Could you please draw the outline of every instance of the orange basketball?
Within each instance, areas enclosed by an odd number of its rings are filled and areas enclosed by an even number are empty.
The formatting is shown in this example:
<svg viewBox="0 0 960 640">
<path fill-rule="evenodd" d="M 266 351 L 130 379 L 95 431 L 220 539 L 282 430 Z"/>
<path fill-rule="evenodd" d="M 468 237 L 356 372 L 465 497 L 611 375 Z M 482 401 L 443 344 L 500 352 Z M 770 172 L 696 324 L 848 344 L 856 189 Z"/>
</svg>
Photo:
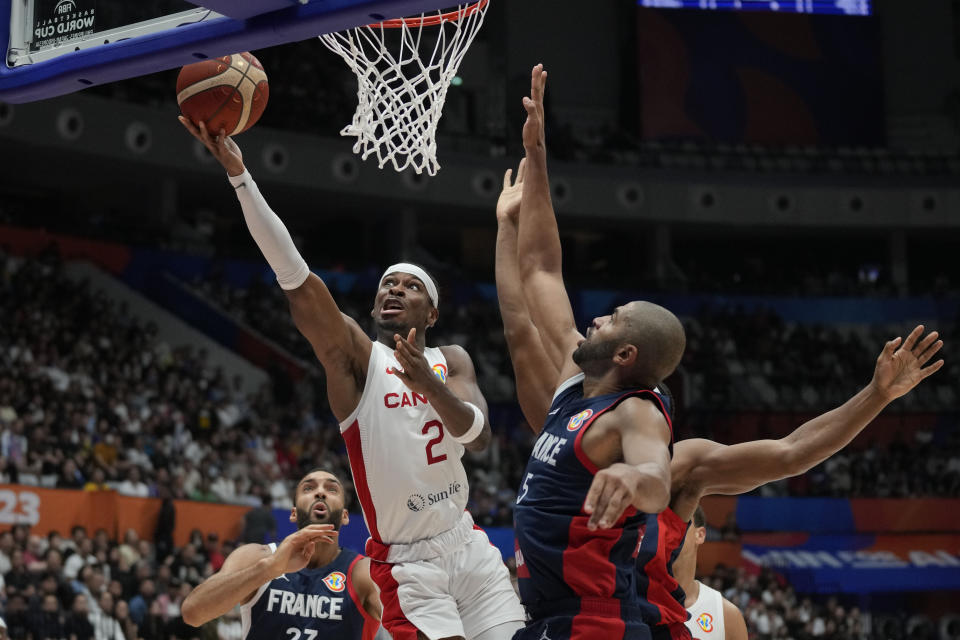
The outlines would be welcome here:
<svg viewBox="0 0 960 640">
<path fill-rule="evenodd" d="M 269 97 L 269 90 L 266 73 L 257 58 L 248 52 L 206 60 L 185 66 L 180 71 L 177 82 L 177 100 L 184 116 L 196 123 L 203 121 L 211 134 L 216 135 L 222 127 L 228 135 L 235 135 L 247 130 L 257 122 L 263 113 Z"/>
</svg>

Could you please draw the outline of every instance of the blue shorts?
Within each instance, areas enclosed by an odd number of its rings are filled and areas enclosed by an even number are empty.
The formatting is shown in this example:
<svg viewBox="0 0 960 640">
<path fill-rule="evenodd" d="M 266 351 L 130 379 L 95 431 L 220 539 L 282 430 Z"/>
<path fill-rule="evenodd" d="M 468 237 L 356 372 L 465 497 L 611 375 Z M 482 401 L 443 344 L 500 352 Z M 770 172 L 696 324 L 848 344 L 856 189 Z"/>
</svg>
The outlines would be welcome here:
<svg viewBox="0 0 960 640">
<path fill-rule="evenodd" d="M 581 613 L 577 615 L 557 615 L 530 621 L 527 625 L 513 636 L 514 640 L 651 640 L 651 632 L 649 626 L 640 619 L 622 619 Z"/>
</svg>

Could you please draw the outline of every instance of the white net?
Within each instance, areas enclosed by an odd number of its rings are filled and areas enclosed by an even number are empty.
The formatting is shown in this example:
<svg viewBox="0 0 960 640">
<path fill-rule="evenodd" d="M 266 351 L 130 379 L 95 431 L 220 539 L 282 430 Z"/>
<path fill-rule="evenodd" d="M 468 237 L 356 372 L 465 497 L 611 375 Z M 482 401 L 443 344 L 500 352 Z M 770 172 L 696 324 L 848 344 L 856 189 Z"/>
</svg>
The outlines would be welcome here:
<svg viewBox="0 0 960 640">
<path fill-rule="evenodd" d="M 419 174 L 425 170 L 431 177 L 438 172 L 436 133 L 449 87 L 469 47 L 483 23 L 489 0 L 459 5 L 457 9 L 405 20 L 395 20 L 320 36 L 325 45 L 344 59 L 358 78 L 358 106 L 351 124 L 341 130 L 341 135 L 356 138 L 353 150 L 365 160 L 374 153 L 382 169 L 389 161 L 398 172 L 411 167 Z"/>
</svg>

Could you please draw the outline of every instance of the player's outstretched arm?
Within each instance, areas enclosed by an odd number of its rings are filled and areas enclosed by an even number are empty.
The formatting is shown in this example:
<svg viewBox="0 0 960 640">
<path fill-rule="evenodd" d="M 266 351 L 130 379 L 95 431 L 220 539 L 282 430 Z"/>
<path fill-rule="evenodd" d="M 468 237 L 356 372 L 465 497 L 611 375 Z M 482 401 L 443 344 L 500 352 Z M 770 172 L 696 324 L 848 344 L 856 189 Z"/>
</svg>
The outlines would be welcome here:
<svg viewBox="0 0 960 640">
<path fill-rule="evenodd" d="M 242 546 L 229 555 L 220 571 L 193 589 L 184 601 L 181 608 L 182 617 L 187 624 L 196 627 L 225 614 L 236 606 L 248 602 L 262 585 L 286 573 L 296 572 L 306 567 L 314 552 L 316 543 L 321 541 L 334 542 L 338 533 L 329 525 L 311 525 L 288 536 L 273 553 L 266 545 L 250 544 Z"/>
<path fill-rule="evenodd" d="M 540 432 L 547 416 L 559 371 L 547 355 L 537 329 L 533 323 L 525 301 L 520 280 L 517 247 L 517 223 L 522 193 L 526 161 L 522 159 L 517 172 L 516 180 L 512 185 L 512 169 L 506 172 L 502 191 L 496 209 L 498 232 L 496 244 L 495 271 L 498 300 L 504 327 L 504 333 L 511 359 L 516 382 L 518 402 L 528 423 L 535 433 Z"/>
<path fill-rule="evenodd" d="M 294 321 L 300 331 L 310 342 L 318 358 L 328 372 L 340 374 L 327 377 L 333 384 L 328 390 L 333 411 L 340 419 L 352 412 L 362 387 L 356 381 L 363 377 L 372 345 L 357 323 L 343 315 L 323 281 L 309 270 L 282 221 L 270 208 L 243 163 L 242 154 L 237 144 L 222 131 L 214 138 L 201 122 L 198 126 L 181 116 L 180 121 L 193 136 L 201 141 L 226 170 L 240 202 L 248 229 L 266 259 L 276 274 L 278 282 L 287 295 Z"/>
<path fill-rule="evenodd" d="M 558 228 L 551 197 L 546 158 L 543 99 L 547 75 L 542 66 L 538 65 L 532 70 L 531 95 L 523 100 L 528 117 L 523 130 L 523 141 L 526 152 L 526 172 L 519 218 L 518 249 L 523 290 L 535 325 L 539 330 L 547 353 L 557 370 L 561 372 L 558 382 L 580 371 L 569 357 L 584 337 L 577 331 L 573 313 L 562 276 L 562 252 Z"/>
<path fill-rule="evenodd" d="M 587 525 L 591 529 L 612 527 L 630 505 L 644 513 L 658 513 L 664 510 L 670 503 L 671 469 L 669 448 L 670 428 L 663 415 L 651 402 L 638 398 L 628 398 L 613 411 L 601 416 L 584 438 L 584 450 L 588 448 L 587 438 L 598 443 L 597 450 L 606 449 L 606 456 L 613 455 L 623 462 L 614 462 L 596 473 L 584 503 L 584 511 L 591 516 Z M 620 442 L 619 451 L 601 445 L 604 441 L 609 442 L 618 438 Z M 593 462 L 602 468 L 605 461 L 596 459 L 587 451 Z"/>
<path fill-rule="evenodd" d="M 904 395 L 943 366 L 943 359 L 925 366 L 943 346 L 935 331 L 922 338 L 925 327 L 917 326 L 905 340 L 897 338 L 887 343 L 878 358 L 873 378 L 868 385 L 843 405 L 805 423 L 782 439 L 756 441 L 727 446 L 706 440 L 688 440 L 676 443 L 674 460 L 675 489 L 674 510 L 682 517 L 692 516 L 701 496 L 713 494 L 735 495 L 747 492 L 769 482 L 801 474 L 819 464 L 851 442 L 890 402 Z"/>
</svg>

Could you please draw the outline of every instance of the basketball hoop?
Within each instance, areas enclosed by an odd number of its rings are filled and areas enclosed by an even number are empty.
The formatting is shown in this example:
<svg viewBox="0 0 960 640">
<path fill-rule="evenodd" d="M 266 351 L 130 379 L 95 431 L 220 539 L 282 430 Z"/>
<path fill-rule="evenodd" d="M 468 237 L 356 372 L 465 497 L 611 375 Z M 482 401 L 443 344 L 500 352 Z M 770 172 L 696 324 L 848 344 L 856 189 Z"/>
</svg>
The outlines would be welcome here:
<svg viewBox="0 0 960 640">
<path fill-rule="evenodd" d="M 489 0 L 481 0 L 474 3 L 459 5 L 456 10 L 386 21 L 320 36 L 326 46 L 345 60 L 358 79 L 358 106 L 351 124 L 341 130 L 341 136 L 357 138 L 353 150 L 365 160 L 375 153 L 381 169 L 389 162 L 399 172 L 411 167 L 419 174 L 425 170 L 433 177 L 440 168 L 436 158 L 436 132 L 449 87 L 468 49 L 482 25 Z M 437 29 L 435 42 L 424 29 Z"/>
</svg>

